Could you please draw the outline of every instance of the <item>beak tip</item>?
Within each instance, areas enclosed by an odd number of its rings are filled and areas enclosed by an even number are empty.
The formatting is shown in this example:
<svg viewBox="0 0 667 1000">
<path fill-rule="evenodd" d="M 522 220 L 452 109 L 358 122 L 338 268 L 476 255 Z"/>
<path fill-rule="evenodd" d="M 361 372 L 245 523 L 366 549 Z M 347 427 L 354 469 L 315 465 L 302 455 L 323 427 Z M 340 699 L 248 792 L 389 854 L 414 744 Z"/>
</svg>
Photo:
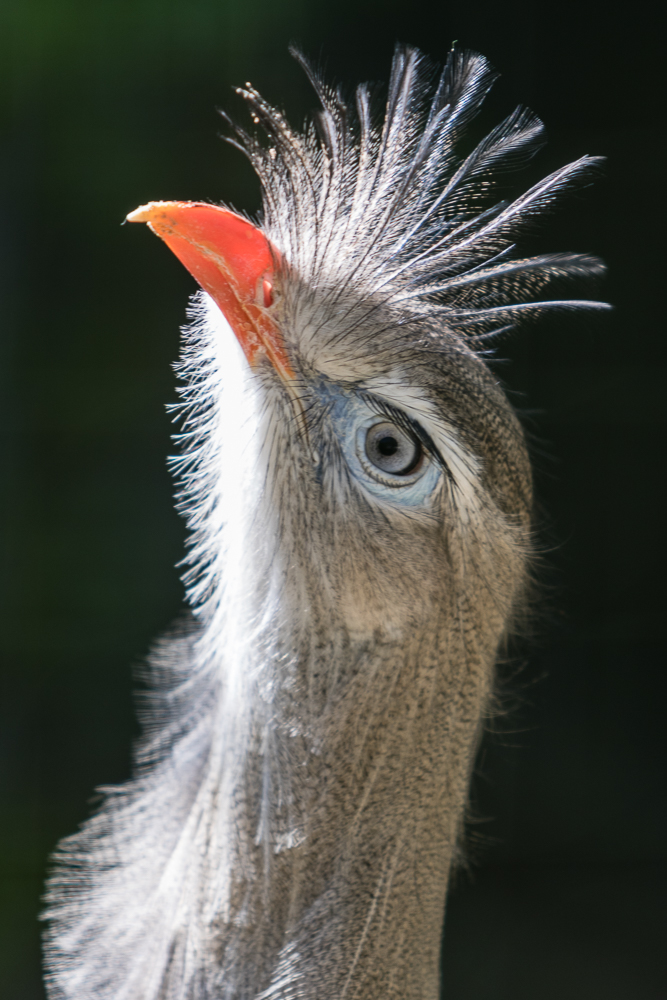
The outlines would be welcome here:
<svg viewBox="0 0 667 1000">
<path fill-rule="evenodd" d="M 152 216 L 156 205 L 155 201 L 139 207 L 126 215 L 125 222 L 149 222 Z"/>
</svg>

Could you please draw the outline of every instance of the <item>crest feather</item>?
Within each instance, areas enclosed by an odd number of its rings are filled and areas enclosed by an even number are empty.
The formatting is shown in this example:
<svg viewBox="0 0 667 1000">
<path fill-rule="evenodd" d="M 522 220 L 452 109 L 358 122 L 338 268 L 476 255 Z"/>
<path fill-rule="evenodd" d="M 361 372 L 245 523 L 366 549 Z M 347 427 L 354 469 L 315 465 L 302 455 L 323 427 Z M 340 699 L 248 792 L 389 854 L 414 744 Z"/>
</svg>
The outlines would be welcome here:
<svg viewBox="0 0 667 1000">
<path fill-rule="evenodd" d="M 545 142 L 542 122 L 529 110 L 520 106 L 463 158 L 456 147 L 498 75 L 482 55 L 453 48 L 435 85 L 432 66 L 416 48 L 399 45 L 395 51 L 384 116 L 380 123 L 374 122 L 368 85 L 358 86 L 353 106 L 344 101 L 339 90 L 329 86 L 298 51 L 292 52 L 311 82 L 321 106 L 303 132 L 297 131 L 249 85 L 237 92 L 247 101 L 253 121 L 266 132 L 267 145 L 228 120 L 237 138 L 229 140 L 249 157 L 263 187 L 263 228 L 281 252 L 288 267 L 310 288 L 338 290 L 352 286 L 362 295 L 378 296 L 413 313 L 441 314 L 447 325 L 475 334 L 510 325 L 521 316 L 552 307 L 607 309 L 607 304 L 588 300 L 533 301 L 549 284 L 603 273 L 603 262 L 591 256 L 563 254 L 507 261 L 517 236 L 563 194 L 587 181 L 603 159 L 585 156 L 549 175 L 513 202 L 489 203 L 503 173 L 524 166 Z"/>
</svg>

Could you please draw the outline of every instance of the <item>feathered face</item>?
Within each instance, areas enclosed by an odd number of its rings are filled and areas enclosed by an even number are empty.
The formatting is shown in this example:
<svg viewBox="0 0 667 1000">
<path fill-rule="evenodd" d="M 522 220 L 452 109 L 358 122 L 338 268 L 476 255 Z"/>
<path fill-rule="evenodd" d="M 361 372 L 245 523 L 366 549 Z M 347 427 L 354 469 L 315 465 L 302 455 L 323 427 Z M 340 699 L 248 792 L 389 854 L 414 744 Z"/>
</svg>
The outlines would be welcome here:
<svg viewBox="0 0 667 1000">
<path fill-rule="evenodd" d="M 277 518 L 282 556 L 305 574 L 306 601 L 318 600 L 355 635 L 392 634 L 418 622 L 437 604 L 448 572 L 476 575 L 504 577 L 508 549 L 524 551 L 531 504 L 530 472 L 519 424 L 477 348 L 526 312 L 599 303 L 531 301 L 553 280 L 601 269 L 598 261 L 574 255 L 508 260 L 516 232 L 595 162 L 586 158 L 556 172 L 514 203 L 485 206 L 499 172 L 526 160 L 541 143 L 541 122 L 519 108 L 462 161 L 454 145 L 496 77 L 482 56 L 453 51 L 433 93 L 423 59 L 415 50 L 398 49 L 394 62 L 385 119 L 379 128 L 372 124 L 367 88 L 356 90 L 356 113 L 310 73 L 323 107 L 316 120 L 301 136 L 252 89 L 241 91 L 270 138 L 267 148 L 236 128 L 236 134 L 264 184 L 264 214 L 259 227 L 223 208 L 199 203 L 152 203 L 131 213 L 129 221 L 144 221 L 167 242 L 213 300 L 207 319 L 209 352 L 225 334 L 221 312 L 240 344 L 262 400 L 260 477 Z M 504 580 L 509 596 L 516 587 Z"/>
</svg>

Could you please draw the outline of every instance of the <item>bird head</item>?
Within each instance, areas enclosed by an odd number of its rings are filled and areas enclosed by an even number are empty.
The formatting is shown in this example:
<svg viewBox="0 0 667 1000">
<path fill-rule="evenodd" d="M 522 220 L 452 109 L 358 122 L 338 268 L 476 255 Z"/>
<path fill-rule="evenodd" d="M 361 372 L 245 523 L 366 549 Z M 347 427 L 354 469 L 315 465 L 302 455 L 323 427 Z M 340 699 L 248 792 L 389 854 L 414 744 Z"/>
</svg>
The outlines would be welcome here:
<svg viewBox="0 0 667 1000">
<path fill-rule="evenodd" d="M 361 640 L 399 637 L 441 614 L 451 595 L 469 589 L 497 611 L 499 628 L 522 586 L 528 549 L 532 496 L 530 468 L 521 427 L 485 357 L 491 339 L 520 319 L 552 308 L 599 307 L 599 303 L 539 299 L 549 283 L 601 270 L 598 260 L 574 254 L 512 260 L 515 235 L 596 164 L 586 157 L 548 177 L 512 204 L 488 201 L 502 171 L 528 159 L 542 143 L 542 125 L 529 111 L 517 109 L 464 159 L 457 156 L 456 143 L 496 77 L 484 57 L 454 50 L 435 88 L 429 88 L 429 68 L 417 50 L 400 47 L 395 55 L 384 120 L 375 123 L 367 87 L 357 88 L 354 110 L 306 66 L 322 108 L 301 135 L 249 85 L 240 91 L 269 137 L 267 145 L 236 127 L 236 143 L 247 153 L 263 184 L 262 220 L 256 224 L 224 207 L 196 202 L 153 202 L 134 211 L 127 220 L 145 223 L 168 244 L 205 291 L 205 317 L 199 325 L 198 371 L 188 372 L 194 384 L 201 380 L 201 357 L 220 356 L 220 341 L 234 335 L 243 355 L 240 369 L 218 360 L 209 404 L 227 381 L 244 382 L 255 401 L 253 416 L 227 408 L 215 432 L 238 439 L 250 421 L 255 444 L 250 477 L 243 488 L 235 470 L 226 470 L 249 505 L 253 481 L 260 482 L 264 520 L 253 514 L 255 548 L 260 528 L 274 539 L 268 559 L 285 603 L 293 592 L 292 620 L 309 608 Z M 206 567 L 195 542 L 192 596 L 195 604 L 212 591 L 210 549 Z M 186 486 L 195 536 L 207 519 L 201 485 Z"/>
</svg>

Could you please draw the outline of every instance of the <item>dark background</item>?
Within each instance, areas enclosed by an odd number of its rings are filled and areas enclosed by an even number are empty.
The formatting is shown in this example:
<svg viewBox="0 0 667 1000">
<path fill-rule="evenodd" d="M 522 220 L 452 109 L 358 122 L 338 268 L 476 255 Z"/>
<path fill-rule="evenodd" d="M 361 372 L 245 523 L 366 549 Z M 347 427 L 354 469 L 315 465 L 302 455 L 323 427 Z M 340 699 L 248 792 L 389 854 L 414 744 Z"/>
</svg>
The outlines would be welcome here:
<svg viewBox="0 0 667 1000">
<path fill-rule="evenodd" d="M 664 167 L 657 29 L 636 5 L 617 18 L 601 5 L 380 2 L 373 0 L 245 0 L 5 0 L 0 11 L 0 354 L 2 507 L 1 646 L 0 996 L 9 1000 L 41 998 L 37 912 L 48 851 L 86 815 L 92 789 L 127 777 L 135 728 L 131 668 L 179 611 L 183 591 L 174 565 L 182 554 L 184 526 L 173 510 L 165 456 L 172 449 L 164 403 L 175 400 L 171 367 L 192 279 L 144 227 L 119 227 L 126 212 L 149 199 L 214 199 L 252 211 L 259 205 L 258 185 L 242 156 L 220 142 L 216 106 L 244 115 L 229 86 L 250 80 L 299 123 L 314 101 L 285 47 L 294 38 L 336 78 L 386 80 L 394 40 L 411 41 L 442 62 L 453 39 L 485 53 L 503 74 L 480 124 L 489 128 L 522 101 L 546 121 L 551 142 L 515 188 L 586 152 L 610 158 L 602 181 L 565 204 L 528 249 L 593 251 L 607 259 L 611 277 L 600 292 L 617 306 L 614 315 L 593 321 L 558 320 L 519 330 L 503 347 L 502 376 L 531 418 L 548 564 L 542 620 L 513 687 L 515 707 L 486 742 L 475 785 L 474 866 L 454 884 L 447 921 L 443 976 L 448 1000 L 652 1000 L 667 997 L 667 900 L 663 647 L 665 538 L 661 473 L 665 412 L 660 218 Z"/>
</svg>

